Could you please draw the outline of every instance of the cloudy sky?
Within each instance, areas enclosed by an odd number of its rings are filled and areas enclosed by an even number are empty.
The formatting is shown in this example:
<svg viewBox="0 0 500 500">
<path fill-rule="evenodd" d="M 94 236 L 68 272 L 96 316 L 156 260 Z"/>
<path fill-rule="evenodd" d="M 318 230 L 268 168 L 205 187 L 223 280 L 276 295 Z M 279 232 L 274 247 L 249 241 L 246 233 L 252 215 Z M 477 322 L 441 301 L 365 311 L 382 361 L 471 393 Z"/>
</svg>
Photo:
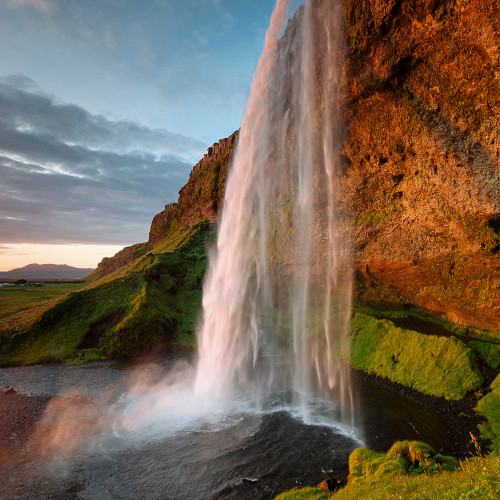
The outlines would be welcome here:
<svg viewBox="0 0 500 500">
<path fill-rule="evenodd" d="M 261 50 L 275 0 L 37 0 L 0 0 L 0 256 L 0 271 L 31 263 L 61 263 L 93 268 L 102 257 L 111 255 L 126 245 L 146 240 L 151 219 L 167 203 L 177 200 L 178 191 L 187 180 L 191 168 L 213 142 L 232 133 L 240 124 L 253 73 Z"/>
</svg>

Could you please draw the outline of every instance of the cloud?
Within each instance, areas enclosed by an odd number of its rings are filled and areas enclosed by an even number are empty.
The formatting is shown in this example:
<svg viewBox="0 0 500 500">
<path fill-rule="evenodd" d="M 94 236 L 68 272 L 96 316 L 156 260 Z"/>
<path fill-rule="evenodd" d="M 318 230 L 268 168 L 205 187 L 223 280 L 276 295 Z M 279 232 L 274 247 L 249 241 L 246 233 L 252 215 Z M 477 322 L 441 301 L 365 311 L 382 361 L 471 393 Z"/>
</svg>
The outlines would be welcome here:
<svg viewBox="0 0 500 500">
<path fill-rule="evenodd" d="M 5 246 L 1 246 L 0 244 L 0 255 L 4 255 L 13 256 L 11 255 L 20 256 L 27 255 L 27 253 L 13 247 Z"/>
<path fill-rule="evenodd" d="M 187 180 L 191 168 L 204 149 L 202 144 L 194 139 L 160 129 L 151 129 L 129 121 L 116 121 L 90 113 L 79 106 L 55 103 L 54 99 L 37 91 L 30 79 L 18 75 L 0 81 L 0 243 L 71 243 L 128 244 L 145 240 L 152 217 L 166 203 L 177 200 L 178 191 Z"/>
<path fill-rule="evenodd" d="M 24 131 L 28 130 L 34 135 L 53 136 L 57 142 L 73 145 L 82 145 L 89 148 L 123 153 L 139 150 L 143 150 L 157 155 L 171 153 L 192 162 L 204 151 L 204 146 L 200 141 L 161 129 L 151 129 L 130 121 L 117 121 L 101 116 L 91 114 L 79 106 L 55 103 L 53 99 L 40 93 L 32 80 L 22 75 L 14 75 L 0 80 L 0 119 L 6 127 Z"/>
<path fill-rule="evenodd" d="M 8 246 L 4 246 L 0 245 L 0 255 L 4 255 L 8 254 L 17 253 L 13 248 Z"/>
<path fill-rule="evenodd" d="M 31 7 L 36 9 L 43 13 L 48 14 L 54 9 L 54 5 L 51 1 L 47 0 L 7 0 L 7 5 L 12 8 L 16 8 Z"/>
</svg>

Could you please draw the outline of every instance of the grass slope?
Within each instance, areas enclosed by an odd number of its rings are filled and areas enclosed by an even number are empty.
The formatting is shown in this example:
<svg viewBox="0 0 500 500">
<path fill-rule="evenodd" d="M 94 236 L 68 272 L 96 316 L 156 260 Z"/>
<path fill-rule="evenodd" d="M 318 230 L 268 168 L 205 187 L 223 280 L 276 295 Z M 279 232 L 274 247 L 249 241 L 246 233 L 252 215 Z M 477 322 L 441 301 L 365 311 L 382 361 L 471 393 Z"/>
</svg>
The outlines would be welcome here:
<svg viewBox="0 0 500 500">
<path fill-rule="evenodd" d="M 476 358 L 472 351 L 456 338 L 437 337 L 395 327 L 393 323 L 387 320 L 380 320 L 364 314 L 356 313 L 352 321 L 351 330 L 352 334 L 351 361 L 353 367 L 384 377 L 427 394 L 454 400 L 462 399 L 470 391 L 479 388 L 484 381 L 478 367 Z"/>
<path fill-rule="evenodd" d="M 103 359 L 108 356 L 130 356 L 147 351 L 161 343 L 184 345 L 194 345 L 193 333 L 201 304 L 201 283 L 207 260 L 206 248 L 212 233 L 207 223 L 202 223 L 187 230 L 173 232 L 172 241 L 163 243 L 162 251 L 148 253 L 122 269 L 93 283 L 77 293 L 70 294 L 38 317 L 28 327 L 1 332 L 0 365 L 27 364 L 46 362 L 89 360 Z"/>
<path fill-rule="evenodd" d="M 73 291 L 79 290 L 86 285 L 82 281 L 75 283 L 48 283 L 41 286 L 33 287 L 25 287 L 17 286 L 0 288 L 0 328 L 10 326 L 14 326 L 20 319 L 20 313 L 24 312 L 33 307 L 40 306 L 47 302 Z"/>
</svg>

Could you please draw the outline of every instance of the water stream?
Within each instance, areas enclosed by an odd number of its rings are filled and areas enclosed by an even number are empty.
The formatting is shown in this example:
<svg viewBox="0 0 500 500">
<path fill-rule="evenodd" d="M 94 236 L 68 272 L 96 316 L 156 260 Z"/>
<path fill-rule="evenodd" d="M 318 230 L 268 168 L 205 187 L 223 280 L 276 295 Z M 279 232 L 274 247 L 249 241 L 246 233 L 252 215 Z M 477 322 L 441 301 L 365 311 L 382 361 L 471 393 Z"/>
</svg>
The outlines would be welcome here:
<svg viewBox="0 0 500 500">
<path fill-rule="evenodd" d="M 343 59 L 341 29 L 342 3 L 337 1 L 309 0 L 288 20 L 288 0 L 278 0 L 266 38 L 266 43 L 255 74 L 227 184 L 216 248 L 211 256 L 203 294 L 204 319 L 198 333 L 199 355 L 195 391 L 200 398 L 209 393 L 211 398 L 231 399 L 241 392 L 251 393 L 257 407 L 272 394 L 289 391 L 296 407 L 306 421 L 315 422 L 315 399 L 322 396 L 335 407 L 338 422 L 354 425 L 356 412 L 346 361 L 349 355 L 348 330 L 350 314 L 351 280 L 350 244 L 346 226 L 339 223 L 336 187 L 338 179 L 342 125 L 339 90 Z"/>
</svg>

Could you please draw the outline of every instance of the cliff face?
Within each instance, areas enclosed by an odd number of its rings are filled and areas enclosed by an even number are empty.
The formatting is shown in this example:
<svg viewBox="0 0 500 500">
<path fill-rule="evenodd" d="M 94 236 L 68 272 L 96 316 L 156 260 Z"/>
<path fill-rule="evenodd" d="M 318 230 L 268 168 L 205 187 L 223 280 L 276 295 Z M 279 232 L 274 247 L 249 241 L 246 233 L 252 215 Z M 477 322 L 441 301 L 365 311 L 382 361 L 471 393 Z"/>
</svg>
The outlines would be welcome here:
<svg viewBox="0 0 500 500">
<path fill-rule="evenodd" d="M 114 272 L 132 262 L 136 259 L 142 256 L 147 252 L 148 244 L 146 243 L 139 243 L 124 248 L 112 257 L 103 259 L 98 265 L 95 271 L 94 271 L 85 278 L 86 281 L 95 281 Z"/>
<path fill-rule="evenodd" d="M 180 190 L 178 202 L 166 205 L 165 210 L 156 215 L 153 219 L 149 235 L 148 248 L 152 249 L 167 235 L 173 223 L 178 228 L 192 226 L 201 221 L 216 222 L 218 213 L 223 203 L 225 183 L 228 167 L 238 136 L 238 130 L 232 135 L 213 144 L 201 160 L 196 164 L 192 170 L 187 184 Z"/>
<path fill-rule="evenodd" d="M 125 248 L 112 257 L 103 259 L 99 264 L 96 270 L 85 279 L 92 282 L 116 271 L 155 249 L 158 245 L 172 234 L 180 229 L 191 227 L 203 221 L 215 224 L 220 209 L 222 208 L 227 171 L 238 136 L 239 131 L 236 131 L 227 138 L 221 140 L 208 149 L 203 158 L 193 167 L 187 184 L 180 190 L 178 202 L 167 204 L 163 211 L 154 216 L 150 229 L 148 241 L 144 243 L 139 243 Z"/>
<path fill-rule="evenodd" d="M 450 320 L 490 329 L 500 329 L 500 242 L 498 235 L 500 224 L 500 11 L 496 0 L 475 1 L 345 0 L 345 21 L 347 52 L 344 92 L 347 130 L 343 156 L 345 171 L 341 209 L 353 216 L 357 265 L 367 282 L 401 292 L 409 301 L 447 315 Z"/>
<path fill-rule="evenodd" d="M 360 304 L 397 307 L 420 306 L 444 315 L 451 321 L 493 330 L 500 330 L 500 126 L 500 11 L 495 0 L 345 0 L 346 59 L 343 75 L 343 100 L 346 126 L 341 159 L 343 169 L 338 211 L 347 215 L 354 235 L 354 253 L 357 272 L 356 300 Z M 227 169 L 237 137 L 236 133 L 213 146 L 193 169 L 188 182 L 180 191 L 178 202 L 170 204 L 153 219 L 148 242 L 125 249 L 113 258 L 102 262 L 97 271 L 101 277 L 134 260 L 136 256 L 154 250 L 169 234 L 202 221 L 215 222 L 222 205 Z M 286 37 L 294 37 L 293 21 L 287 30 Z"/>
</svg>

